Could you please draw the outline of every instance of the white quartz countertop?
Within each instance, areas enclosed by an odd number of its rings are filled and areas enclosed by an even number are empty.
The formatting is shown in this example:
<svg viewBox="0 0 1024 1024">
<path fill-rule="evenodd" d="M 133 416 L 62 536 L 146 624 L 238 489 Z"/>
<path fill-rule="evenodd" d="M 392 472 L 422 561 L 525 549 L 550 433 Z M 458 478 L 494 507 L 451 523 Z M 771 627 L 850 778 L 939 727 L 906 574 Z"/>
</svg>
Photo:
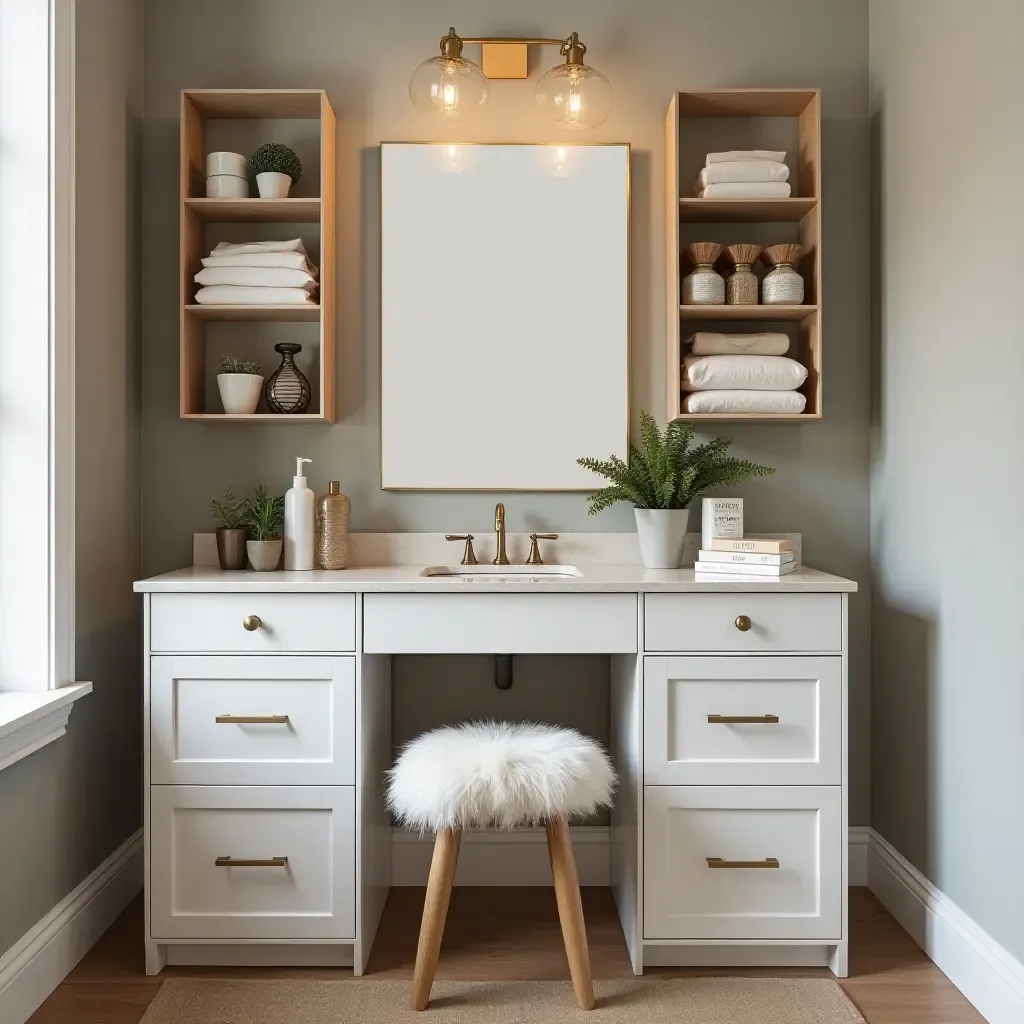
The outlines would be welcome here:
<svg viewBox="0 0 1024 1024">
<path fill-rule="evenodd" d="M 490 593 L 704 593 L 727 592 L 756 593 L 827 593 L 856 592 L 856 582 L 804 566 L 780 579 L 768 578 L 758 582 L 695 579 L 694 569 L 654 570 L 631 564 L 578 565 L 579 577 L 499 579 L 422 576 L 423 565 L 364 566 L 337 571 L 277 571 L 269 573 L 230 571 L 207 567 L 190 567 L 136 582 L 133 590 L 142 593 L 341 593 L 402 592 L 433 593 L 485 592 Z"/>
</svg>

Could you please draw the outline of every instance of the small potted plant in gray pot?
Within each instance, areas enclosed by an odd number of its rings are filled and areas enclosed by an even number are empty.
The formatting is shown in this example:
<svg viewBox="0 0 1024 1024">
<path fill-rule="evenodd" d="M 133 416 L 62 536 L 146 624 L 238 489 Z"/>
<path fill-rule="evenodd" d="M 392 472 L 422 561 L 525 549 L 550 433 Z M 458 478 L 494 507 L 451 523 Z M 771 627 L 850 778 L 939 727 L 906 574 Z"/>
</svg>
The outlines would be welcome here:
<svg viewBox="0 0 1024 1024">
<path fill-rule="evenodd" d="M 596 490 L 590 500 L 589 514 L 594 514 L 621 500 L 633 503 L 644 567 L 654 569 L 677 569 L 682 559 L 691 502 L 708 490 L 735 485 L 748 477 L 772 475 L 774 469 L 727 455 L 732 439 L 720 436 L 691 449 L 695 429 L 692 421 L 674 421 L 662 432 L 651 414 L 643 411 L 641 415 L 641 447 L 630 444 L 627 463 L 613 455 L 608 459 L 580 458 L 578 464 L 608 479 L 612 485 Z"/>
<path fill-rule="evenodd" d="M 210 500 L 210 510 L 217 525 L 216 538 L 220 568 L 226 570 L 241 570 L 246 568 L 246 543 L 248 532 L 244 521 L 245 515 L 244 502 L 236 498 L 231 487 L 225 489 L 223 498 Z"/>
<path fill-rule="evenodd" d="M 251 156 L 249 161 L 250 173 L 255 176 L 260 197 L 265 199 L 287 198 L 291 186 L 299 181 L 302 171 L 301 161 L 295 152 L 287 146 L 279 143 L 270 142 L 259 147 Z"/>
<path fill-rule="evenodd" d="M 254 489 L 245 502 L 245 521 L 251 535 L 246 545 L 249 561 L 255 571 L 266 572 L 276 570 L 281 558 L 283 543 L 281 532 L 284 516 L 284 497 L 271 495 L 265 486 L 261 485 Z"/>
<path fill-rule="evenodd" d="M 217 377 L 218 388 L 225 414 L 241 414 L 248 415 L 255 412 L 262 392 L 264 379 L 262 374 L 263 368 L 259 361 L 240 360 L 229 352 L 222 356 Z"/>
</svg>

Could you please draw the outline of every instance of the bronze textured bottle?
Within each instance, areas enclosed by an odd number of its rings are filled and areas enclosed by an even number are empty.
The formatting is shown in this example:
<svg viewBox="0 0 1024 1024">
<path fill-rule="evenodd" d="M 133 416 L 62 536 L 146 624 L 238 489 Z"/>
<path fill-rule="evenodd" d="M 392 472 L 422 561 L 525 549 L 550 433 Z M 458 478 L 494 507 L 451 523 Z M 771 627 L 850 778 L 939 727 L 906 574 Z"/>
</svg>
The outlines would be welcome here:
<svg viewBox="0 0 1024 1024">
<path fill-rule="evenodd" d="M 340 481 L 330 481 L 328 494 L 322 496 L 318 499 L 316 509 L 316 546 L 317 566 L 324 569 L 339 570 L 347 567 L 349 558 L 349 537 L 351 502 L 348 497 L 340 493 Z"/>
<path fill-rule="evenodd" d="M 303 349 L 301 345 L 293 343 L 278 343 L 274 349 L 283 356 L 281 364 L 266 384 L 265 395 L 268 408 L 274 413 L 283 414 L 301 414 L 308 410 L 311 399 L 311 388 L 308 380 L 295 365 L 294 356 Z"/>
</svg>

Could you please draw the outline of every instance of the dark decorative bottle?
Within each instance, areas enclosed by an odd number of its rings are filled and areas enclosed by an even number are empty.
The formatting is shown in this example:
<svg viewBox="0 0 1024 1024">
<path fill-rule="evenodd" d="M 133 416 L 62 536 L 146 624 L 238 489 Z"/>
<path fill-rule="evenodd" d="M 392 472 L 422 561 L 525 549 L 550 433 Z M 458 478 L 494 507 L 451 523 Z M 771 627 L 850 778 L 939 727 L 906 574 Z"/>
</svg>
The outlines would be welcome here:
<svg viewBox="0 0 1024 1024">
<path fill-rule="evenodd" d="M 283 356 L 279 367 L 268 380 L 265 391 L 265 397 L 268 407 L 272 412 L 280 414 L 301 414 L 308 410 L 311 399 L 311 388 L 308 380 L 295 365 L 294 356 L 303 349 L 301 345 L 293 343 L 278 343 L 274 349 Z"/>
</svg>

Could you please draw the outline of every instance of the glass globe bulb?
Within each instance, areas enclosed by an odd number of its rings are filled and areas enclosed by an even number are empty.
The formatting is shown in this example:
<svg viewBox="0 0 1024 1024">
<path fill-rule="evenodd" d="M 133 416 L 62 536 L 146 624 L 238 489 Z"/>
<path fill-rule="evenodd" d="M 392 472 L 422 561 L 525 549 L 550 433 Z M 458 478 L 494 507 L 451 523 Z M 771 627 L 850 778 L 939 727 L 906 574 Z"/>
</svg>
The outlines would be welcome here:
<svg viewBox="0 0 1024 1024">
<path fill-rule="evenodd" d="M 605 121 L 611 112 L 613 104 L 613 91 L 608 79 L 594 68 L 582 64 L 564 63 L 553 68 L 542 76 L 535 89 L 535 100 L 551 121 L 559 127 L 584 130 L 596 127 Z"/>
<path fill-rule="evenodd" d="M 409 81 L 409 94 L 413 103 L 420 111 L 447 121 L 463 121 L 475 111 L 487 98 L 488 88 L 487 80 L 480 68 L 473 62 L 459 56 L 436 56 L 425 61 L 416 68 Z"/>
</svg>

